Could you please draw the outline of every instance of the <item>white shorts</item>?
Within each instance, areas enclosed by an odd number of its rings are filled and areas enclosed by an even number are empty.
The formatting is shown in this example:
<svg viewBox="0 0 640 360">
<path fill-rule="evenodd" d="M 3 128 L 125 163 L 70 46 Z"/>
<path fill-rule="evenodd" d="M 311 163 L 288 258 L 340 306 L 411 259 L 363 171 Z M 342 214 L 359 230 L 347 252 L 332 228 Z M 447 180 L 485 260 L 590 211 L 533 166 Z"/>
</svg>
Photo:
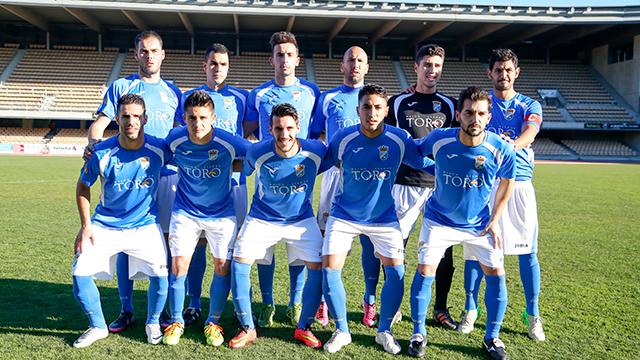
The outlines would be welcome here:
<svg viewBox="0 0 640 360">
<path fill-rule="evenodd" d="M 403 239 L 407 239 L 412 231 L 419 216 L 424 207 L 425 202 L 430 196 L 433 190 L 432 188 L 394 184 L 392 190 L 392 195 L 394 200 L 396 213 L 398 218 Z"/>
<path fill-rule="evenodd" d="M 171 223 L 169 239 L 169 248 L 173 257 L 182 256 L 191 256 L 203 232 L 209 244 L 210 250 L 213 256 L 218 259 L 232 259 L 234 245 L 236 234 L 236 223 L 235 216 L 221 218 L 203 219 L 188 216 L 178 212 L 174 212 L 171 219 Z"/>
<path fill-rule="evenodd" d="M 244 221 L 247 214 L 248 206 L 248 199 L 247 188 L 246 184 L 242 184 L 233 186 L 232 193 L 235 211 L 236 221 L 237 228 L 239 229 L 242 225 Z"/>
<path fill-rule="evenodd" d="M 328 255 L 346 253 L 350 251 L 352 243 L 354 237 L 363 234 L 369 237 L 374 247 L 374 253 L 376 257 L 383 256 L 389 258 L 400 259 L 404 259 L 404 246 L 402 236 L 398 222 L 379 224 L 360 224 L 337 218 L 330 216 L 327 222 L 327 227 L 325 233 L 325 239 L 322 250 L 322 255 Z"/>
<path fill-rule="evenodd" d="M 320 192 L 317 215 L 318 223 L 321 230 L 325 230 L 332 204 L 334 198 L 340 183 L 339 178 L 340 180 L 341 170 L 334 166 L 323 173 Z"/>
<path fill-rule="evenodd" d="M 313 217 L 290 224 L 280 224 L 254 218 L 248 216 L 239 233 L 235 245 L 234 256 L 239 258 L 252 259 L 261 264 L 270 264 L 273 258 L 274 246 L 281 241 L 285 241 L 288 255 L 288 264 L 293 265 L 301 265 L 305 262 L 321 262 L 322 237 L 316 221 Z"/>
<path fill-rule="evenodd" d="M 517 255 L 537 253 L 538 222 L 536 198 L 534 188 L 531 181 L 516 181 L 514 190 L 502 214 L 499 222 L 502 234 L 504 255 Z M 497 184 L 493 189 L 491 200 L 493 206 Z"/>
<path fill-rule="evenodd" d="M 170 223 L 177 185 L 178 179 L 179 178 L 178 174 L 171 174 L 173 175 L 161 176 L 159 180 L 157 192 L 157 204 L 159 221 L 161 228 L 164 233 L 169 233 L 170 227 Z"/>
<path fill-rule="evenodd" d="M 123 252 L 129 255 L 129 279 L 144 279 L 150 276 L 168 276 L 167 253 L 164 237 L 158 224 L 153 224 L 131 229 L 116 229 L 106 228 L 94 223 L 91 226 L 95 241 L 85 241 L 82 245 L 82 253 L 76 255 L 71 272 L 75 276 L 92 276 L 100 280 L 109 280 L 113 278 L 117 254 Z"/>
<path fill-rule="evenodd" d="M 488 235 L 479 236 L 478 231 L 451 227 L 439 224 L 424 217 L 418 243 L 418 264 L 435 265 L 439 263 L 445 252 L 450 246 L 462 243 L 464 253 L 474 257 L 480 261 L 483 265 L 494 268 L 498 268 L 503 267 L 504 259 L 502 250 L 494 248 L 494 242 L 492 237 Z"/>
</svg>

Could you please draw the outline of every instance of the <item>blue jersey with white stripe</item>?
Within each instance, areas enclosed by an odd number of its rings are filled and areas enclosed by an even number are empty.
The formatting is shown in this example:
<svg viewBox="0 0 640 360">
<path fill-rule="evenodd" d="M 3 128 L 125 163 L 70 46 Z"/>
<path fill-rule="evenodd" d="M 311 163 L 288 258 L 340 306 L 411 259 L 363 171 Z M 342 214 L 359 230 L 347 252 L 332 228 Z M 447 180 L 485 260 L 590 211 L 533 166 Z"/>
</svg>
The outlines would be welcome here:
<svg viewBox="0 0 640 360">
<path fill-rule="evenodd" d="M 181 93 L 180 89 L 174 85 L 162 79 L 156 83 L 143 82 L 137 73 L 124 78 L 121 78 L 113 82 L 108 89 L 104 96 L 103 102 L 98 108 L 97 113 L 101 113 L 113 120 L 114 120 L 117 113 L 117 108 L 118 100 L 122 95 L 129 94 L 138 94 L 144 99 L 147 118 L 147 123 L 145 126 L 145 133 L 160 138 L 165 138 L 174 125 L 174 122 L 181 122 L 178 109 L 180 103 Z"/>
<path fill-rule="evenodd" d="M 433 155 L 435 163 L 436 186 L 434 192 L 425 205 L 424 213 L 425 217 L 442 225 L 458 228 L 480 230 L 484 229 L 490 220 L 491 210 L 489 204 L 491 190 L 496 178 L 514 179 L 515 175 L 515 153 L 512 146 L 495 134 L 487 131 L 485 139 L 480 145 L 472 147 L 462 144 L 459 139 L 459 127 L 448 129 L 435 129 L 426 137 L 422 139 L 419 145 L 420 151 L 425 155 Z"/>
<path fill-rule="evenodd" d="M 358 105 L 358 93 L 362 87 L 352 88 L 344 84 L 326 91 L 321 94 L 316 106 L 315 114 L 312 122 L 310 131 L 312 135 L 316 136 L 322 133 L 326 133 L 326 142 L 328 143 L 336 132 L 341 129 L 361 123 L 356 109 Z"/>
<path fill-rule="evenodd" d="M 392 187 L 400 164 L 404 163 L 415 168 L 420 169 L 434 163 L 429 158 L 423 157 L 419 154 L 416 144 L 407 131 L 385 124 L 382 134 L 374 138 L 369 138 L 363 135 L 360 130 L 360 125 L 345 128 L 337 132 L 330 142 L 329 151 L 326 162 L 341 169 L 340 183 L 334 199 L 330 216 L 362 224 L 387 223 L 397 221 L 394 203 L 391 193 Z"/>
<path fill-rule="evenodd" d="M 250 93 L 246 90 L 226 85 L 219 90 L 211 89 L 207 84 L 201 86 L 187 91 L 182 95 L 181 102 L 179 109 L 180 114 L 181 124 L 185 124 L 183 119 L 184 103 L 189 95 L 196 91 L 204 91 L 210 96 L 214 103 L 215 108 L 216 120 L 213 126 L 239 136 L 243 137 L 243 130 L 242 123 L 245 116 L 247 99 Z"/>
<path fill-rule="evenodd" d="M 300 131 L 297 137 L 300 139 L 305 139 L 309 137 L 309 129 L 312 117 L 314 112 L 316 101 L 320 94 L 319 88 L 314 84 L 304 79 L 296 78 L 295 84 L 287 86 L 280 86 L 273 79 L 259 86 L 251 91 L 248 98 L 246 120 L 252 122 L 259 121 L 260 140 L 265 140 L 272 137 L 269 131 L 269 117 L 274 106 L 281 103 L 288 103 L 295 107 L 299 117 Z"/>
<path fill-rule="evenodd" d="M 327 151 L 326 147 L 321 141 L 299 139 L 300 151 L 295 155 L 289 158 L 284 158 L 276 153 L 274 140 L 272 138 L 252 145 L 247 154 L 243 168 L 244 173 L 248 176 L 256 170 L 255 185 L 255 191 L 250 209 L 249 216 L 267 221 L 281 223 L 292 223 L 314 216 L 311 200 L 316 177 L 320 170 L 322 161 Z"/>
<path fill-rule="evenodd" d="M 235 158 L 244 158 L 249 142 L 240 137 L 236 136 L 221 129 L 215 129 L 211 141 L 203 146 L 190 141 L 187 127 L 182 126 L 172 130 L 165 140 L 173 154 L 173 159 L 178 168 L 179 178 L 173 207 L 173 211 L 197 218 L 217 218 L 231 216 L 235 214 L 232 196 L 232 163 Z"/>
<path fill-rule="evenodd" d="M 518 138 L 522 132 L 523 126 L 529 124 L 535 125 L 539 131 L 542 121 L 542 109 L 539 102 L 519 93 L 509 100 L 504 100 L 496 97 L 491 90 L 492 104 L 492 117 L 486 129 L 499 135 L 504 134 L 514 140 Z M 534 163 L 534 154 L 530 145 L 516 152 L 516 181 L 522 181 L 529 180 L 533 177 Z"/>
<path fill-rule="evenodd" d="M 117 135 L 96 144 L 92 156 L 85 164 L 81 172 L 80 179 L 86 186 L 92 186 L 99 176 L 102 186 L 100 201 L 95 210 L 92 220 L 100 225 L 111 228 L 126 229 L 157 223 L 156 193 L 161 170 L 165 163 L 172 157 L 164 141 L 149 135 L 144 135 L 144 145 L 138 150 L 128 150 L 121 147 Z"/>
</svg>

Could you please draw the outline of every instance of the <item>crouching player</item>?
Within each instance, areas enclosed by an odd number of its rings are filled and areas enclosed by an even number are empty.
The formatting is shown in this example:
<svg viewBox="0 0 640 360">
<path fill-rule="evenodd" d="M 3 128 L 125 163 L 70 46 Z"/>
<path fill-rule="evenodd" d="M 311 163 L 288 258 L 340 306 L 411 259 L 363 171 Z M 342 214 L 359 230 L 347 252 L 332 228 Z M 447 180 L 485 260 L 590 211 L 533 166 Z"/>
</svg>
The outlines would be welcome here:
<svg viewBox="0 0 640 360">
<path fill-rule="evenodd" d="M 149 344 L 158 344 L 162 338 L 159 322 L 159 317 L 167 298 L 167 253 L 164 238 L 158 223 L 158 211 L 156 205 L 156 193 L 161 169 L 170 158 L 171 154 L 163 141 L 152 136 L 144 134 L 144 126 L 147 120 L 144 100 L 139 95 L 127 94 L 119 98 L 116 118 L 119 128 L 119 134 L 95 145 L 93 155 L 85 164 L 77 183 L 76 199 L 82 226 L 76 237 L 74 248 L 76 256 L 73 265 L 73 294 L 89 319 L 90 327 L 72 345 L 77 348 L 86 347 L 108 336 L 108 330 L 102 311 L 99 292 L 93 279 L 112 279 L 117 254 L 123 252 L 129 255 L 129 279 L 149 277 L 150 283 L 148 291 L 148 311 L 145 330 Z M 91 187 L 99 177 L 101 181 L 103 190 L 100 201 L 91 219 L 90 214 Z"/>
<path fill-rule="evenodd" d="M 321 142 L 296 138 L 300 128 L 298 114 L 291 104 L 283 103 L 273 107 L 270 118 L 270 130 L 272 138 L 253 145 L 248 152 L 243 167 L 244 173 L 248 176 L 256 171 L 255 192 L 249 213 L 240 231 L 236 241 L 232 266 L 232 289 L 234 306 L 242 328 L 238 334 L 228 343 L 231 348 L 242 348 L 256 341 L 256 332 L 251 309 L 250 286 L 250 274 L 251 266 L 255 260 L 272 261 L 274 245 L 281 241 L 286 242 L 289 264 L 304 262 L 308 269 L 308 278 L 303 290 L 301 315 L 293 337 L 308 346 L 318 349 L 323 344 L 309 331 L 322 296 L 322 283 L 321 260 L 322 236 L 313 213 L 311 198 L 316 176 L 320 171 L 321 163 L 327 149 Z"/>
<path fill-rule="evenodd" d="M 206 236 L 214 261 L 214 274 L 210 287 L 210 301 L 209 316 L 205 323 L 204 334 L 208 345 L 219 346 L 223 341 L 222 328 L 218 325 L 230 288 L 231 278 L 229 271 L 236 231 L 236 219 L 232 193 L 232 165 L 235 158 L 244 158 L 249 142 L 219 128 L 214 129 L 213 124 L 216 119 L 214 112 L 214 104 L 210 96 L 204 91 L 195 91 L 188 96 L 184 103 L 184 115 L 186 126 L 172 129 L 166 139 L 179 172 L 179 178 L 171 220 L 169 242 L 172 259 L 172 265 L 169 277 L 169 300 L 172 324 L 165 329 L 163 342 L 168 345 L 177 345 L 184 330 L 183 310 L 185 297 L 185 279 L 194 250 L 202 233 Z"/>
<path fill-rule="evenodd" d="M 499 219 L 513 189 L 515 174 L 515 153 L 512 146 L 495 134 L 484 130 L 491 117 L 491 98 L 487 91 L 471 86 L 460 93 L 456 115 L 461 127 L 442 130 L 438 129 L 428 135 L 419 146 L 423 155 L 433 155 L 435 163 L 436 188 L 426 205 L 418 246 L 418 266 L 411 288 L 411 308 L 414 331 L 409 347 L 409 354 L 418 357 L 424 357 L 426 342 L 425 318 L 431 295 L 431 288 L 438 265 L 447 248 L 461 242 L 465 251 L 474 255 L 479 261 L 487 279 L 485 299 L 487 310 L 487 323 L 483 347 L 493 359 L 508 359 L 502 342 L 498 337 L 501 324 L 506 310 L 507 294 L 503 264 L 502 240 L 498 225 Z M 493 208 L 489 208 L 492 185 L 500 179 Z"/>
</svg>

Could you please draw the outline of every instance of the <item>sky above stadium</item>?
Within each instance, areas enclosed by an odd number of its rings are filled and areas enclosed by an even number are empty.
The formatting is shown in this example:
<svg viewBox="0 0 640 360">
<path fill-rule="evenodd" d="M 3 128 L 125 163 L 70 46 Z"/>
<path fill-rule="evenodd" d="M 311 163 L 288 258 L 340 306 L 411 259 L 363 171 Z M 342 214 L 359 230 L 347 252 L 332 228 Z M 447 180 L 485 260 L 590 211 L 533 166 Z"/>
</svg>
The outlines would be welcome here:
<svg viewBox="0 0 640 360">
<path fill-rule="evenodd" d="M 611 0 L 609 1 L 579 0 L 569 3 L 565 0 L 548 0 L 544 1 L 538 0 L 478 0 L 474 1 L 464 0 L 451 0 L 435 1 L 429 0 L 428 3 L 457 4 L 467 4 L 474 3 L 478 5 L 492 5 L 505 6 L 509 5 L 514 6 L 526 6 L 545 7 L 550 6 L 567 7 L 571 6 L 580 7 L 591 6 L 595 7 L 630 6 L 634 5 L 638 6 L 640 2 L 639 0 Z M 425 2 L 423 1 L 417 1 L 413 0 L 408 2 Z"/>
</svg>

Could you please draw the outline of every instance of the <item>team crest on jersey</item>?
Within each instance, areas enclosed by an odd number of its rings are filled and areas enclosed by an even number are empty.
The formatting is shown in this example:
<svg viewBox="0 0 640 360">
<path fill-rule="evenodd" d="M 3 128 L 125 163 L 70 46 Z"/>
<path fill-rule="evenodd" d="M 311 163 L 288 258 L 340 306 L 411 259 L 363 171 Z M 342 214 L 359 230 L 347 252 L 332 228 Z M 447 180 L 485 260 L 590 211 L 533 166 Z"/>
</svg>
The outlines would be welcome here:
<svg viewBox="0 0 640 360">
<path fill-rule="evenodd" d="M 486 157 L 481 155 L 478 155 L 475 159 L 475 168 L 478 169 L 483 169 L 486 159 Z"/>
<path fill-rule="evenodd" d="M 439 112 L 441 109 L 441 105 L 442 105 L 440 101 L 432 101 L 433 111 L 435 112 Z"/>
<path fill-rule="evenodd" d="M 161 92 L 159 93 L 160 97 L 160 98 L 163 103 L 167 103 L 169 102 L 169 98 L 167 94 L 165 92 Z"/>
<path fill-rule="evenodd" d="M 300 91 L 293 91 L 292 93 L 293 99 L 294 101 L 299 102 L 301 98 L 302 92 Z"/>
<path fill-rule="evenodd" d="M 305 173 L 305 165 L 301 164 L 299 164 L 295 166 L 296 176 L 299 177 L 303 177 Z"/>
<path fill-rule="evenodd" d="M 380 160 L 386 160 L 388 159 L 388 155 L 389 147 L 385 145 L 383 145 L 378 147 L 379 152 L 379 156 Z"/>
<path fill-rule="evenodd" d="M 507 109 L 505 109 L 504 114 L 504 118 L 507 120 L 512 120 L 514 116 L 516 110 L 511 108 Z"/>
<path fill-rule="evenodd" d="M 143 169 L 148 169 L 150 164 L 150 158 L 148 157 L 141 157 L 140 160 L 140 164 Z"/>
<path fill-rule="evenodd" d="M 226 97 L 225 99 L 224 97 L 223 104 L 225 109 L 230 109 L 232 107 L 234 100 L 233 102 L 233 98 Z"/>
<path fill-rule="evenodd" d="M 219 151 L 215 149 L 213 149 L 208 151 L 208 156 L 209 160 L 213 161 L 217 159 L 219 154 Z"/>
<path fill-rule="evenodd" d="M 143 187 L 147 188 L 153 185 L 153 179 L 151 178 L 145 178 L 140 184 L 141 187 Z"/>
</svg>

